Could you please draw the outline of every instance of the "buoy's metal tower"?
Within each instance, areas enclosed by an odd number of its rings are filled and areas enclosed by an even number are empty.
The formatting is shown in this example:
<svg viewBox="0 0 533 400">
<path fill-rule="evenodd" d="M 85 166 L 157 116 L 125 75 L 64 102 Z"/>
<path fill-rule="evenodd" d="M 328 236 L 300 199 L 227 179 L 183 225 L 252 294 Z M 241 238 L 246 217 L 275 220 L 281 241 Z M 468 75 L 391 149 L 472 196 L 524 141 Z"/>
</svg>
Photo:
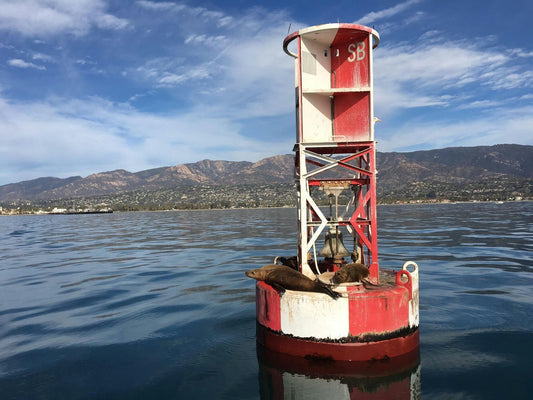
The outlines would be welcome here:
<svg viewBox="0 0 533 400">
<path fill-rule="evenodd" d="M 285 38 L 283 45 L 284 51 L 295 58 L 296 129 L 295 166 L 298 183 L 299 260 L 302 272 L 309 276 L 315 276 L 308 261 L 317 259 L 316 241 L 326 228 L 333 247 L 338 249 L 340 228 L 344 226 L 353 238 L 358 260 L 369 267 L 371 280 L 377 282 L 379 278 L 376 202 L 376 174 L 374 128 L 372 60 L 372 51 L 379 43 L 379 34 L 373 29 L 359 25 L 338 23 L 315 26 L 295 32 Z M 337 206 L 335 215 L 325 216 L 312 196 L 318 190 L 323 190 L 329 197 L 331 202 L 343 192 L 350 190 L 353 198 L 343 214 L 339 215 Z M 345 254 L 332 255 L 329 261 L 334 265 L 340 265 Z M 293 53 L 287 46 L 297 39 L 297 53 Z M 316 261 L 313 270 L 318 273 Z"/>
</svg>

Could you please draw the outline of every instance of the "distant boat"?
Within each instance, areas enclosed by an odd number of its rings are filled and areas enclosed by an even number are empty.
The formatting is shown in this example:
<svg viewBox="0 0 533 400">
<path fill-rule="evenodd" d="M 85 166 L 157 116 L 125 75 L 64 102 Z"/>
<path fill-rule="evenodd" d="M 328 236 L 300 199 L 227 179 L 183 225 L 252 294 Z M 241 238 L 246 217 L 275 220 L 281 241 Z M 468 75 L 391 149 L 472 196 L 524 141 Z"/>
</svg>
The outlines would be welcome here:
<svg viewBox="0 0 533 400">
<path fill-rule="evenodd" d="M 96 214 L 109 213 L 113 213 L 113 210 L 109 208 L 105 208 L 98 210 L 93 210 L 89 209 L 81 210 L 65 209 L 55 207 L 50 213 L 50 214 L 57 215 L 63 215 L 84 214 Z"/>
</svg>

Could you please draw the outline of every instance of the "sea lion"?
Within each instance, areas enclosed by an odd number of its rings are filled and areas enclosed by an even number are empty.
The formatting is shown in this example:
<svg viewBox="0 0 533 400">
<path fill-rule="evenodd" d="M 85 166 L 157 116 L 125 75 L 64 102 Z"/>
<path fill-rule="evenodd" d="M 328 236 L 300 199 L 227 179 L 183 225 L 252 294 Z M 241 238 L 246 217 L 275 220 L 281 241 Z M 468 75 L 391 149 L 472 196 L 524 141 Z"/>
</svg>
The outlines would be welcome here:
<svg viewBox="0 0 533 400">
<path fill-rule="evenodd" d="M 285 289 L 299 291 L 315 292 L 324 293 L 335 299 L 336 299 L 342 295 L 334 291 L 324 284 L 318 281 L 314 281 L 301 273 L 289 267 L 282 265 L 265 265 L 263 268 L 246 271 L 246 275 L 251 278 L 258 280 L 263 281 L 281 291 L 284 291 Z"/>
<path fill-rule="evenodd" d="M 351 263 L 343 266 L 336 271 L 333 278 L 333 282 L 338 284 L 342 283 L 355 282 L 363 282 L 368 283 L 370 282 L 366 279 L 369 275 L 369 270 L 364 264 L 358 263 Z"/>
<path fill-rule="evenodd" d="M 295 256 L 287 257 L 289 258 L 279 256 L 275 258 L 274 263 L 275 264 L 281 263 L 281 265 L 284 265 L 296 270 L 298 270 L 298 264 L 297 257 Z"/>
</svg>

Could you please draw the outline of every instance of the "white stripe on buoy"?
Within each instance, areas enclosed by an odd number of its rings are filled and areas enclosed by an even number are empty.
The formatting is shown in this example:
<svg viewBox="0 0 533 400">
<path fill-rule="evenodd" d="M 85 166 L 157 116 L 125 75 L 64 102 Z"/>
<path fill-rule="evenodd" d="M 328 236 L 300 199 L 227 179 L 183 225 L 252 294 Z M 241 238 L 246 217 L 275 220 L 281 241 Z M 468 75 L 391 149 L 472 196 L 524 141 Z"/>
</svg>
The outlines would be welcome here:
<svg viewBox="0 0 533 400">
<path fill-rule="evenodd" d="M 298 337 L 312 337 L 324 339 L 338 339 L 347 337 L 349 333 L 349 306 L 347 297 L 342 297 L 335 300 L 324 294 L 311 292 L 300 292 L 287 290 L 280 300 L 281 322 L 281 331 L 286 334 L 291 334 Z"/>
</svg>

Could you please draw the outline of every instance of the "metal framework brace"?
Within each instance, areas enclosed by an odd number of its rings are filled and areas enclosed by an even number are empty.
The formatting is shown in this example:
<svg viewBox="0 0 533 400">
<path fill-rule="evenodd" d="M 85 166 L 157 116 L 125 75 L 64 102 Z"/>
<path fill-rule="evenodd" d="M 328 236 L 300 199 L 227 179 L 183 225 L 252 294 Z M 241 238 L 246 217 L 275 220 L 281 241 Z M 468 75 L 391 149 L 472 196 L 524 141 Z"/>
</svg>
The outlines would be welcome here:
<svg viewBox="0 0 533 400">
<path fill-rule="evenodd" d="M 344 226 L 354 240 L 354 248 L 359 254 L 359 261 L 369 266 L 370 272 L 369 280 L 378 283 L 379 272 L 377 244 L 376 183 L 375 142 L 328 143 L 308 144 L 299 143 L 295 146 L 296 156 L 295 170 L 298 181 L 298 225 L 299 249 L 298 254 L 302 271 L 306 276 L 315 277 L 308 261 L 308 253 L 313 254 L 316 261 L 316 241 L 326 227 L 333 228 Z M 312 187 L 317 187 L 329 193 L 329 188 L 351 188 L 353 195 L 343 215 L 339 217 L 337 213 L 329 218 L 324 214 L 311 194 Z M 336 199 L 340 192 L 335 190 Z M 328 173 L 336 178 L 328 177 Z"/>
</svg>

